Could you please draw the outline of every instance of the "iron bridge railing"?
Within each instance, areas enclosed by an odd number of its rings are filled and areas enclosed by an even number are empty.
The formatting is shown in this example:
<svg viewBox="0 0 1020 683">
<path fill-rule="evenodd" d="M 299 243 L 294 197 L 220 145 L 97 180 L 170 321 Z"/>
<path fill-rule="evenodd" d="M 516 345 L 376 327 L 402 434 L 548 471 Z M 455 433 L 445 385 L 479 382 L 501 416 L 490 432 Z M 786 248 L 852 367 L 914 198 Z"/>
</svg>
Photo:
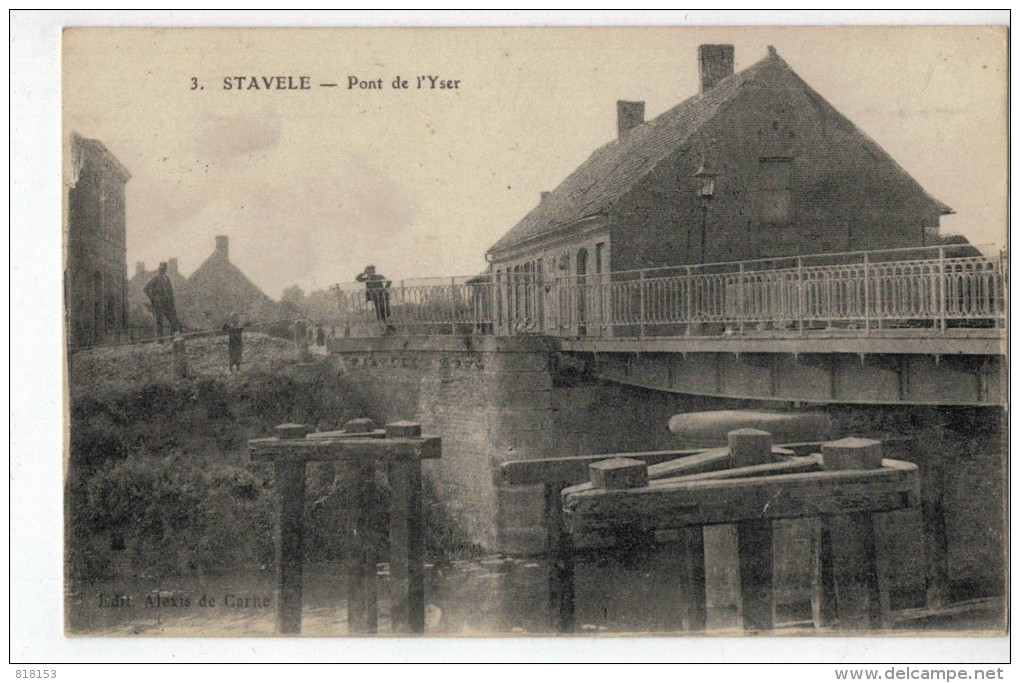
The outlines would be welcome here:
<svg viewBox="0 0 1020 683">
<path fill-rule="evenodd" d="M 951 327 L 1001 327 L 1005 326 L 1007 263 L 1004 253 L 989 259 L 973 246 L 965 245 L 816 255 L 617 272 L 545 279 L 536 273 L 491 274 L 471 277 L 402 281 L 385 290 L 368 291 L 358 282 L 334 286 L 347 335 L 366 336 L 394 332 L 405 334 L 543 334 L 568 337 L 624 337 L 731 334 L 765 330 L 805 331 L 839 328 L 867 333 L 880 328 L 928 328 L 940 333 Z"/>
</svg>

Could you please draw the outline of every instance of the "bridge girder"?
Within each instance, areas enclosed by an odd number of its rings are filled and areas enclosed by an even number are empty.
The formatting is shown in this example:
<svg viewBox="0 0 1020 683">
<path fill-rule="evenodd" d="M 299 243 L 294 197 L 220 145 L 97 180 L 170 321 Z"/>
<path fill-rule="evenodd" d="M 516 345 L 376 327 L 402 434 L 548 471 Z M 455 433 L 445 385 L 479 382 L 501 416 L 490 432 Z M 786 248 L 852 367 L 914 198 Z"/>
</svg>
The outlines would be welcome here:
<svg viewBox="0 0 1020 683">
<path fill-rule="evenodd" d="M 596 373 L 600 379 L 670 392 L 731 398 L 816 403 L 997 406 L 1004 404 L 1005 376 L 1005 357 L 996 355 L 961 354 L 937 358 L 934 354 L 789 353 L 737 353 L 716 351 L 677 353 L 639 353 L 601 352 L 597 354 Z"/>
</svg>

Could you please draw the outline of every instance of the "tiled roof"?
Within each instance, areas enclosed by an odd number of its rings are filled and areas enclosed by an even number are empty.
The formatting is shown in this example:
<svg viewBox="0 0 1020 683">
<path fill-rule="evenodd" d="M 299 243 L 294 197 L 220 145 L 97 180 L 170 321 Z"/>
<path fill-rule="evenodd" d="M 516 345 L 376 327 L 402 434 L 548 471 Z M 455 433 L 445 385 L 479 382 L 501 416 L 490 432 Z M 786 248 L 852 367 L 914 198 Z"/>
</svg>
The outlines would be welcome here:
<svg viewBox="0 0 1020 683">
<path fill-rule="evenodd" d="M 490 248 L 490 252 L 506 248 L 556 231 L 584 219 L 607 214 L 619 200 L 662 161 L 679 149 L 747 86 L 756 84 L 804 89 L 815 102 L 862 138 L 862 142 L 871 152 L 888 160 L 896 170 L 916 185 L 915 181 L 875 143 L 857 129 L 805 83 L 775 52 L 771 51 L 766 58 L 751 66 L 720 81 L 713 87 L 686 100 L 652 120 L 637 126 L 623 136 L 599 148 L 517 224 Z M 951 213 L 950 207 L 930 198 L 941 213 Z"/>
</svg>

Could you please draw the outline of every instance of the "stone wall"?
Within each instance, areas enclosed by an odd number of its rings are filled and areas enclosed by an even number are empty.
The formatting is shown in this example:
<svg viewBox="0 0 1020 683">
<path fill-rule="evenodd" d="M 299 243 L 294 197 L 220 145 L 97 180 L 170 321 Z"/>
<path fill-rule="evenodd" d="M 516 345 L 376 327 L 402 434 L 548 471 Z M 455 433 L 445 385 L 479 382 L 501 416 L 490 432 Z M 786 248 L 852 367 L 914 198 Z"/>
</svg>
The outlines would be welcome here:
<svg viewBox="0 0 1020 683">
<path fill-rule="evenodd" d="M 451 515 L 473 541 L 486 548 L 520 552 L 537 552 L 544 534 L 540 526 L 541 494 L 532 490 L 498 490 L 493 481 L 494 471 L 507 460 L 548 456 L 552 451 L 552 376 L 550 370 L 552 348 L 546 339 L 535 337 L 501 338 L 467 336 L 438 338 L 330 339 L 330 361 L 344 382 L 358 387 L 377 420 L 413 419 L 421 422 L 425 431 L 443 436 L 442 459 L 427 464 L 427 474 Z"/>
</svg>

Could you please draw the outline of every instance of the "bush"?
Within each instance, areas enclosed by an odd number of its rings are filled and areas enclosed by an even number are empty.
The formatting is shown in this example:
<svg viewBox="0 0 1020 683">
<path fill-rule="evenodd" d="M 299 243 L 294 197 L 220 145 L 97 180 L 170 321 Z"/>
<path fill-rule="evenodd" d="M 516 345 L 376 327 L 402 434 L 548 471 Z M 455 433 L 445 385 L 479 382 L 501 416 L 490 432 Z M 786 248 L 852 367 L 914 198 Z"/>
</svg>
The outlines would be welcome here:
<svg viewBox="0 0 1020 683">
<path fill-rule="evenodd" d="M 248 469 L 225 465 L 204 469 L 175 458 L 131 457 L 90 478 L 86 486 L 86 502 L 82 514 L 88 528 L 96 536 L 123 539 L 132 555 L 132 563 L 146 573 L 169 575 L 185 573 L 213 573 L 267 563 L 272 557 L 272 492 L 268 481 Z M 91 571 L 95 568 L 82 564 L 71 571 Z"/>
</svg>

